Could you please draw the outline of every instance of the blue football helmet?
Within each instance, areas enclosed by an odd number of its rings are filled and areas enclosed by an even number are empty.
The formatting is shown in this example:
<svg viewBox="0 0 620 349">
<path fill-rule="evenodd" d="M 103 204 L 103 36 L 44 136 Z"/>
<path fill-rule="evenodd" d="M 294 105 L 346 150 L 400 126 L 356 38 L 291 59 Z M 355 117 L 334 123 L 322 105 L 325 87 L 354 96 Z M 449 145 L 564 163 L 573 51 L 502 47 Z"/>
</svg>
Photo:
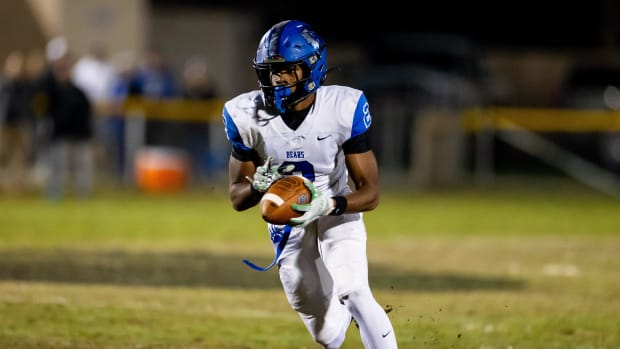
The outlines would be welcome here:
<svg viewBox="0 0 620 349">
<path fill-rule="evenodd" d="M 320 87 L 325 80 L 327 71 L 326 62 L 326 46 L 324 40 L 306 23 L 296 20 L 287 20 L 276 24 L 264 34 L 259 44 L 255 58 L 253 62 L 253 67 L 257 74 L 259 86 L 263 92 L 266 109 L 273 114 L 282 114 L 289 108 L 306 98 Z M 300 65 L 303 72 L 302 78 L 293 84 L 273 86 L 271 80 L 273 73 L 290 69 L 295 65 Z M 295 92 L 290 89 L 294 86 L 298 87 Z"/>
</svg>

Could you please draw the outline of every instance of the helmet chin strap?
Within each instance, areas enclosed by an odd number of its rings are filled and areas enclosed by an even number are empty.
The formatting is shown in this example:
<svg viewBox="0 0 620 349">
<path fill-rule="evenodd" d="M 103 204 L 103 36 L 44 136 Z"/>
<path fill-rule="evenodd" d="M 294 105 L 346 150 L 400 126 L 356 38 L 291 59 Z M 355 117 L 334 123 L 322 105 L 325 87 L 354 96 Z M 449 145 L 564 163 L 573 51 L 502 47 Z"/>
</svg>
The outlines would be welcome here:
<svg viewBox="0 0 620 349">
<path fill-rule="evenodd" d="M 313 93 L 316 91 L 312 91 L 312 92 L 304 94 L 304 95 L 294 100 L 294 101 L 287 105 L 287 109 L 291 109 L 296 105 L 300 103 L 306 99 Z M 292 93 L 290 97 L 292 97 L 295 95 L 293 94 Z"/>
<path fill-rule="evenodd" d="M 293 85 L 281 86 L 277 86 L 270 91 L 271 92 L 264 91 L 264 94 L 271 93 L 272 97 L 266 97 L 267 102 L 268 112 L 278 114 L 282 114 L 307 98 L 311 94 L 315 91 L 308 92 L 305 88 L 305 85 L 309 83 L 308 78 L 297 82 Z M 293 86 L 296 86 L 295 92 L 290 92 Z M 314 83 L 310 81 L 310 83 Z"/>
</svg>

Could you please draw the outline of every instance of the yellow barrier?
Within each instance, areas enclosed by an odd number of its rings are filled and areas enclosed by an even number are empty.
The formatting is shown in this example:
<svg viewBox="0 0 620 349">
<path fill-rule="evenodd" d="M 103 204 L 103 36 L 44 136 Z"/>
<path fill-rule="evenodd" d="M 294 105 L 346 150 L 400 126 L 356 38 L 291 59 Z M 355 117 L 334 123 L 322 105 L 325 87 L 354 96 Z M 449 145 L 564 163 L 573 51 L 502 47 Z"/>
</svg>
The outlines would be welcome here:
<svg viewBox="0 0 620 349">
<path fill-rule="evenodd" d="M 143 116 L 149 119 L 159 119 L 175 121 L 192 121 L 207 122 L 216 121 L 221 122 L 224 101 L 220 99 L 201 100 L 181 99 L 161 99 L 159 100 L 133 97 L 126 99 L 120 108 L 123 113 L 128 117 L 135 116 Z"/>
<path fill-rule="evenodd" d="M 502 130 L 516 130 L 523 128 L 533 131 L 544 132 L 593 132 L 620 131 L 620 111 L 534 108 L 492 107 L 490 108 L 476 108 L 468 109 L 463 112 L 463 127 L 468 132 L 477 132 L 489 129 Z M 122 112 L 129 117 L 139 115 L 149 119 L 159 119 L 177 121 L 220 122 L 224 101 L 220 99 L 202 100 L 178 99 L 163 99 L 157 100 L 132 97 L 124 101 L 121 107 Z"/>
<path fill-rule="evenodd" d="M 494 108 L 479 108 L 466 110 L 463 114 L 463 126 L 469 132 L 478 132 L 486 129 L 509 130 L 516 130 L 520 128 L 541 132 L 591 132 L 620 131 L 620 111 L 590 110 L 558 109 L 534 108 L 518 108 L 496 107 Z"/>
<path fill-rule="evenodd" d="M 139 116 L 148 119 L 155 119 L 177 121 L 186 121 L 207 122 L 216 121 L 221 122 L 222 118 L 222 110 L 224 107 L 224 100 L 218 99 L 201 100 L 183 99 L 179 98 L 171 99 L 152 99 L 137 97 L 129 97 L 119 104 L 111 103 L 98 103 L 95 107 L 97 114 L 102 116 L 113 115 L 124 115 L 127 117 L 132 117 Z"/>
</svg>

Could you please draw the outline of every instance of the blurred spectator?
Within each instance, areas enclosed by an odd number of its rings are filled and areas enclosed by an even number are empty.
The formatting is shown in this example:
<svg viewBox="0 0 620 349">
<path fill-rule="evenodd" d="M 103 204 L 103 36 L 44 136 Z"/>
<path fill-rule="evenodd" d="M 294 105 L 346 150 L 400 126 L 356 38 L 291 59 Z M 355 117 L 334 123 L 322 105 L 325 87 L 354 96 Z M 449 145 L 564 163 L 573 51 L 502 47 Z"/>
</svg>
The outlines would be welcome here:
<svg viewBox="0 0 620 349">
<path fill-rule="evenodd" d="M 212 146 L 210 134 L 212 131 L 208 122 L 189 122 L 184 124 L 184 146 L 187 150 L 191 160 L 194 165 L 195 173 L 198 177 L 208 177 L 215 170 L 216 164 L 214 164 L 216 155 Z M 210 75 L 207 57 L 199 56 L 193 56 L 186 61 L 183 68 L 183 97 L 189 100 L 209 100 L 217 97 L 217 92 Z"/>
<path fill-rule="evenodd" d="M 111 62 L 114 72 L 113 80 L 111 84 L 111 113 L 106 119 L 106 123 L 104 137 L 104 144 L 109 156 L 108 160 L 113 174 L 118 181 L 128 181 L 131 177 L 126 162 L 125 116 L 122 109 L 124 101 L 128 96 L 139 94 L 140 90 L 136 79 L 137 69 L 136 55 L 130 51 L 122 51 L 112 56 Z"/>
<path fill-rule="evenodd" d="M 37 179 L 42 185 L 46 185 L 50 175 L 50 156 L 52 143 L 51 136 L 53 127 L 50 115 L 50 97 L 55 89 L 55 80 L 53 70 L 53 62 L 57 61 L 67 55 L 68 51 L 68 42 L 66 38 L 62 36 L 58 36 L 50 39 L 45 46 L 44 67 L 40 80 L 40 88 L 41 92 L 38 98 L 42 117 L 36 118 L 35 143 L 35 175 Z"/>
<path fill-rule="evenodd" d="M 106 46 L 101 42 L 97 41 L 92 43 L 87 53 L 78 59 L 72 69 L 72 79 L 75 85 L 85 92 L 91 104 L 94 114 L 102 117 L 97 117 L 93 119 L 94 125 L 95 139 L 103 141 L 99 149 L 103 162 L 102 167 L 107 169 L 112 168 L 113 157 L 111 153 L 115 151 L 108 135 L 108 119 L 104 117 L 110 113 L 109 104 L 111 100 L 112 92 L 112 86 L 114 78 L 114 69 L 108 59 Z"/>
<path fill-rule="evenodd" d="M 143 97 L 149 99 L 159 99 L 180 97 L 181 93 L 177 79 L 162 53 L 156 49 L 151 49 L 146 52 L 143 63 L 138 69 L 136 76 L 136 91 Z M 145 142 L 149 145 L 174 145 L 178 140 L 179 131 L 182 129 L 181 125 L 173 122 L 149 119 L 146 124 Z"/>
<path fill-rule="evenodd" d="M 27 188 L 31 165 L 31 157 L 34 127 L 34 118 L 33 103 L 34 87 L 28 73 L 27 56 L 21 51 L 12 51 L 5 60 L 3 82 L 0 88 L 0 169 L 5 170 L 0 172 L 1 186 L 4 191 L 11 194 L 20 194 Z"/>
<path fill-rule="evenodd" d="M 185 63 L 183 69 L 183 81 L 184 97 L 190 99 L 199 99 L 204 100 L 217 97 L 216 87 L 212 84 L 209 70 L 208 61 L 205 57 L 199 56 L 191 56 Z"/>
<path fill-rule="evenodd" d="M 86 94 L 94 108 L 98 110 L 109 102 L 112 90 L 112 84 L 114 76 L 114 70 L 112 65 L 107 59 L 107 50 L 103 43 L 99 42 L 93 42 L 88 53 L 78 59 L 73 68 L 72 78 L 76 86 L 80 87 Z"/>
<path fill-rule="evenodd" d="M 53 62 L 65 57 L 68 52 L 68 42 L 66 38 L 62 36 L 57 36 L 49 40 L 46 45 L 46 49 L 45 53 L 47 62 Z"/>
<path fill-rule="evenodd" d="M 43 116 L 45 111 L 45 101 L 43 101 L 42 86 L 46 65 L 44 54 L 41 49 L 35 49 L 28 52 L 26 60 L 25 72 L 30 85 L 33 96 L 32 106 L 35 117 L 38 118 Z"/>
<path fill-rule="evenodd" d="M 26 74 L 28 77 L 32 94 L 31 99 L 32 109 L 34 116 L 34 124 L 31 157 L 32 165 L 32 176 L 33 184 L 39 187 L 44 183 L 46 171 L 46 160 L 43 155 L 45 152 L 46 140 L 45 133 L 40 132 L 46 128 L 40 126 L 45 124 L 46 111 L 48 102 L 46 94 L 44 90 L 44 84 L 47 70 L 45 56 L 42 49 L 34 49 L 29 52 L 26 61 Z"/>
<path fill-rule="evenodd" d="M 145 97 L 154 99 L 178 97 L 179 93 L 179 88 L 176 79 L 172 70 L 169 66 L 163 54 L 154 48 L 146 52 L 143 63 L 138 69 L 136 77 L 137 82 L 140 89 L 140 93 Z"/>
<path fill-rule="evenodd" d="M 93 186 L 94 168 L 94 157 L 92 145 L 93 135 L 92 123 L 93 119 L 91 103 L 85 93 L 73 83 L 71 74 L 73 65 L 73 58 L 67 49 L 61 57 L 52 57 L 50 64 L 51 71 L 46 86 L 46 92 L 49 103 L 48 108 L 48 114 L 51 121 L 51 145 L 49 157 L 50 163 L 50 171 L 47 184 L 47 194 L 50 199 L 61 199 L 69 188 L 74 189 L 77 196 L 84 198 L 91 195 Z"/>
</svg>

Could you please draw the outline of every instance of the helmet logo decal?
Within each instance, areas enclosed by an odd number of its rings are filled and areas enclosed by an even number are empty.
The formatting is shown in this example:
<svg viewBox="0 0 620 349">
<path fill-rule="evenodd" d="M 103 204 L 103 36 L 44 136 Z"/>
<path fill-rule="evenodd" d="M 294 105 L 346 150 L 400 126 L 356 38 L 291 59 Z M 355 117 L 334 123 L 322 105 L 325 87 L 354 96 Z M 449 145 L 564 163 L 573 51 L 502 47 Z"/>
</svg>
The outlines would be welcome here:
<svg viewBox="0 0 620 349">
<path fill-rule="evenodd" d="M 320 45 L 317 39 L 306 29 L 305 29 L 301 32 L 301 36 L 316 50 L 320 49 Z"/>
</svg>

